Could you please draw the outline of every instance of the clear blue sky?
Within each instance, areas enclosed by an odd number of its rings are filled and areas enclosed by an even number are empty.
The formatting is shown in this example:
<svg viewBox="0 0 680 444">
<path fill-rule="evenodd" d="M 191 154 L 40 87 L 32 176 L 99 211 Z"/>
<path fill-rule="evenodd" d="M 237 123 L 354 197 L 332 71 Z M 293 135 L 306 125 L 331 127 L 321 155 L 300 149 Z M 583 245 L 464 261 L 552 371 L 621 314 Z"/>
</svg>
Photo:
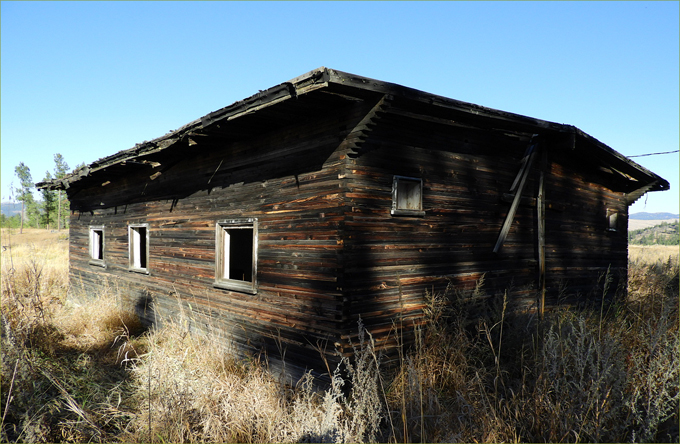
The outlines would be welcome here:
<svg viewBox="0 0 680 444">
<path fill-rule="evenodd" d="M 31 170 L 34 181 L 42 180 L 47 170 L 53 171 L 53 153 L 61 153 L 72 168 L 162 135 L 208 113 L 321 66 L 370 77 L 485 106 L 578 127 L 625 155 L 677 150 L 679 145 L 679 16 L 679 2 L 262 2 L 2 2 L 0 7 L 1 27 L 1 200 L 10 199 L 10 183 L 18 184 L 13 170 L 22 160 Z M 631 212 L 678 212 L 678 153 L 635 160 L 670 181 L 671 191 L 650 193 L 631 208 Z"/>
</svg>

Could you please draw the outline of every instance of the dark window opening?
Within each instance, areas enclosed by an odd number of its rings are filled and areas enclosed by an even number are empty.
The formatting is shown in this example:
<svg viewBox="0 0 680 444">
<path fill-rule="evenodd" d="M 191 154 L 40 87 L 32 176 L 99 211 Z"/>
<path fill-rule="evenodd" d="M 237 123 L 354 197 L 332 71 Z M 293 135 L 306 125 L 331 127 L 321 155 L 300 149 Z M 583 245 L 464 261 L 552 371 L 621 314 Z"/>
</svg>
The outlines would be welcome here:
<svg viewBox="0 0 680 444">
<path fill-rule="evenodd" d="M 89 251 L 90 259 L 89 264 L 93 265 L 104 266 L 104 256 L 105 246 L 104 227 L 102 226 L 91 226 L 89 229 Z"/>
<path fill-rule="evenodd" d="M 607 212 L 607 222 L 608 226 L 607 230 L 613 232 L 618 231 L 618 214 L 619 213 L 614 210 L 608 209 Z"/>
<path fill-rule="evenodd" d="M 131 271 L 137 271 L 148 272 L 148 225 L 129 225 L 129 267 Z"/>
<path fill-rule="evenodd" d="M 216 228 L 216 238 L 215 287 L 245 292 L 253 294 L 257 292 L 257 219 L 236 219 L 217 222 Z"/>
<path fill-rule="evenodd" d="M 230 239 L 228 276 L 226 278 L 231 279 L 252 282 L 252 266 L 253 258 L 252 254 L 253 238 L 253 230 L 247 228 L 227 229 L 226 231 Z"/>
</svg>

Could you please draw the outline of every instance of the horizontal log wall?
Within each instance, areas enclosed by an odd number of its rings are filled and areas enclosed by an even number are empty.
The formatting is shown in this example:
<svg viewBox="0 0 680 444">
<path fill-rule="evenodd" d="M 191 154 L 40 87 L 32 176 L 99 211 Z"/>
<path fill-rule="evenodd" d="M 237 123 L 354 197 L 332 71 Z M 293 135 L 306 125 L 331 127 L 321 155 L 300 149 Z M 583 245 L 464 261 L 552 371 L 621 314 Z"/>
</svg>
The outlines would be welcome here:
<svg viewBox="0 0 680 444">
<path fill-rule="evenodd" d="M 550 302 L 556 304 L 561 297 L 572 303 L 593 303 L 603 296 L 604 280 L 607 275 L 612 279 L 607 297 L 611 297 L 616 290 L 624 291 L 627 280 L 627 243 L 628 207 L 621 193 L 613 192 L 593 177 L 588 178 L 579 171 L 578 165 L 568 152 L 556 152 L 546 178 L 546 198 L 548 203 L 554 203 L 553 208 L 546 211 L 546 243 L 547 285 L 552 289 Z M 607 210 L 618 212 L 616 231 L 610 231 L 607 216 Z"/>
<path fill-rule="evenodd" d="M 261 136 L 246 145 L 215 147 L 188 157 L 152 181 L 146 173 L 112 180 L 104 194 L 100 189 L 83 190 L 72 197 L 76 208 L 94 200 L 124 201 L 125 193 L 172 194 L 175 189 L 178 199 L 159 199 L 73 213 L 71 220 L 71 278 L 74 283 L 83 285 L 90 294 L 98 294 L 107 283 L 115 286 L 129 304 L 141 310 L 148 297 L 153 305 L 146 310 L 150 321 L 176 319 L 182 311 L 192 319 L 193 328 L 223 337 L 240 351 L 252 354 L 265 351 L 274 369 L 284 369 L 277 357 L 285 350 L 286 372 L 297 377 L 306 369 L 313 368 L 319 374 L 327 371 L 319 350 L 324 350 L 331 365 L 336 359 L 335 344 L 343 334 L 343 293 L 339 279 L 343 244 L 340 231 L 344 218 L 342 179 L 347 155 L 338 145 L 352 122 L 360 119 L 365 111 L 359 106 L 345 111 L 345 115 L 319 118 L 294 128 Z M 258 218 L 257 295 L 214 288 L 215 270 L 215 223 L 230 218 Z M 132 272 L 128 269 L 128 224 L 149 223 L 149 275 Z M 103 225 L 105 229 L 105 268 L 89 264 L 88 229 L 89 225 Z M 186 190 L 206 188 L 208 179 L 211 187 L 185 196 Z M 264 166 L 259 160 L 263 157 L 270 158 Z M 273 159 L 272 152 L 282 153 Z"/>
<path fill-rule="evenodd" d="M 482 278 L 489 300 L 508 294 L 512 310 L 536 310 L 538 268 L 536 199 L 540 164 L 533 167 L 509 233 L 499 253 L 492 252 L 510 205 L 507 196 L 532 135 L 472 127 L 443 118 L 420 115 L 393 101 L 374 97 L 334 112 L 238 142 L 207 136 L 190 146 L 180 145 L 148 159 L 161 167 L 111 168 L 100 182 L 70 194 L 74 212 L 71 223 L 71 279 L 91 293 L 101 292 L 105 281 L 117 288 L 129 303 L 152 320 L 188 314 L 194 328 L 220 336 L 244 353 L 266 352 L 275 367 L 283 365 L 274 358 L 285 349 L 287 372 L 293 376 L 312 366 L 319 372 L 326 371 L 319 349 L 332 364 L 337 361 L 336 346 L 347 355 L 357 335 L 360 317 L 381 347 L 393 350 L 397 341 L 410 341 L 414 326 L 422 323 L 426 292 L 443 292 L 448 284 L 459 290 L 472 289 Z M 566 294 L 574 302 L 591 300 L 602 292 L 602 277 L 609 269 L 613 276 L 625 278 L 627 207 L 620 194 L 611 191 L 599 176 L 583 172 L 569 151 L 544 144 L 549 156 L 545 174 L 546 216 L 546 270 L 549 304 L 554 304 Z M 257 295 L 215 288 L 215 222 L 233 218 L 258 218 Z M 393 175 L 422 178 L 424 217 L 390 215 Z M 150 224 L 149 275 L 128 271 L 128 224 Z M 105 225 L 105 269 L 88 263 L 88 225 Z M 606 210 L 619 211 L 618 232 L 607 231 Z"/>
<path fill-rule="evenodd" d="M 413 331 L 413 325 L 421 321 L 426 292 L 443 291 L 448 284 L 459 290 L 470 290 L 482 279 L 483 289 L 490 298 L 501 298 L 508 291 L 510 308 L 515 311 L 537 310 L 538 256 L 536 198 L 519 207 L 508 235 L 499 253 L 492 252 L 510 205 L 505 197 L 520 168 L 520 161 L 529 144 L 530 134 L 509 135 L 498 132 L 421 120 L 408 121 L 398 109 L 388 109 L 363 149 L 347 169 L 347 198 L 351 205 L 345 227 L 345 286 L 348 299 L 347 327 L 350 331 L 360 319 L 388 348 L 396 342 L 396 326 Z M 547 149 L 549 162 L 546 173 L 546 269 L 549 304 L 556 304 L 559 298 L 569 296 L 572 301 L 592 300 L 593 295 L 602 291 L 603 276 L 610 270 L 613 277 L 625 278 L 612 283 L 611 289 L 625 281 L 627 208 L 622 196 L 575 173 L 579 168 L 567 161 L 569 153 L 554 151 L 545 142 L 541 149 Z M 422 178 L 424 216 L 390 216 L 393 175 Z M 523 195 L 532 198 L 537 196 L 540 165 L 536 163 L 531 171 Z M 606 208 L 619 211 L 619 231 L 607 232 Z"/>
</svg>

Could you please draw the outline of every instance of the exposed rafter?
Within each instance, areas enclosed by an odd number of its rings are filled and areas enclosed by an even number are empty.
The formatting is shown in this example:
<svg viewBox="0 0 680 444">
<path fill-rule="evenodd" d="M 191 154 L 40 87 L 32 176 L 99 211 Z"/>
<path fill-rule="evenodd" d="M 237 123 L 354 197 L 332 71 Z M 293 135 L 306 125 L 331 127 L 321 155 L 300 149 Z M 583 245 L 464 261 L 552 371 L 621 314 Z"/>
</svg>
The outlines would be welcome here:
<svg viewBox="0 0 680 444">
<path fill-rule="evenodd" d="M 380 113 L 385 112 L 385 110 L 391 106 L 392 96 L 388 94 L 384 94 L 364 117 L 350 132 L 347 138 L 351 140 L 351 148 L 354 154 L 351 156 L 358 156 L 367 150 L 365 146 L 370 134 L 375 128 L 381 118 Z"/>
</svg>

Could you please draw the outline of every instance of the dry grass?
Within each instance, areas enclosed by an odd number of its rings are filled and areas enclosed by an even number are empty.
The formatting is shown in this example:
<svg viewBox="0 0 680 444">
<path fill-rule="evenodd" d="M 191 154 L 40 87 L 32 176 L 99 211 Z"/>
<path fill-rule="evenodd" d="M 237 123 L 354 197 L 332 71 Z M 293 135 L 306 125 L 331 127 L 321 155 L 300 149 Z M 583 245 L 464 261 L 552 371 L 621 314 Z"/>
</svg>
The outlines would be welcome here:
<svg viewBox="0 0 680 444">
<path fill-rule="evenodd" d="M 68 254 L 66 242 L 58 239 L 59 233 L 48 233 L 44 230 L 25 230 L 25 235 L 16 235 L 12 230 L 2 229 L 2 303 L 3 322 L 9 322 L 18 334 L 31 332 L 34 327 L 44 324 L 46 318 L 52 315 L 56 307 L 60 307 L 65 299 L 68 286 Z"/>
<path fill-rule="evenodd" d="M 659 262 L 666 262 L 669 260 L 678 264 L 678 260 L 680 253 L 680 249 L 678 246 L 654 245 L 645 246 L 641 245 L 629 245 L 629 261 L 651 264 Z"/>
<path fill-rule="evenodd" d="M 332 389 L 318 394 L 311 378 L 306 378 L 296 387 L 284 387 L 258 362 L 238 361 L 217 341 L 189 333 L 184 323 L 167 320 L 163 329 L 143 333 L 138 319 L 121 309 L 115 291 L 109 290 L 90 298 L 74 294 L 67 300 L 68 275 L 65 244 L 43 233 L 34 233 L 20 243 L 12 236 L 3 258 L 2 293 L 3 342 L 2 353 L 2 441 L 25 442 L 95 442 L 115 441 L 138 442 L 246 442 L 355 441 L 374 440 L 380 425 L 380 404 L 369 404 L 367 394 L 375 394 L 377 369 L 374 356 L 369 339 L 356 350 L 365 357 L 353 363 L 345 361 L 344 368 L 354 386 L 346 399 L 345 381 L 336 372 Z"/>
<path fill-rule="evenodd" d="M 126 422 L 124 411 L 111 406 L 120 405 L 125 391 L 122 383 L 126 377 L 117 364 L 117 350 L 111 346 L 115 338 L 136 325 L 137 320 L 115 308 L 108 294 L 77 307 L 65 303 L 68 289 L 68 264 L 65 241 L 49 234 L 27 232 L 25 237 L 11 235 L 6 237 L 3 229 L 3 244 L 8 241 L 2 255 L 2 441 L 35 442 L 78 441 L 103 441 L 120 433 L 121 424 Z"/>
<path fill-rule="evenodd" d="M 30 238 L 28 242 L 11 241 L 12 248 L 2 252 L 2 395 L 0 399 L 2 441 L 27 442 L 375 442 L 586 442 L 677 442 L 679 357 L 678 326 L 678 261 L 659 256 L 631 260 L 628 293 L 605 310 L 579 311 L 557 310 L 538 325 L 506 313 L 505 303 L 513 294 L 498 295 L 485 316 L 471 317 L 487 298 L 481 281 L 475 290 L 463 293 L 451 288 L 441 294 L 428 294 L 427 323 L 416 332 L 417 346 L 401 350 L 398 368 L 384 368 L 370 336 L 360 325 L 354 360 L 345 359 L 333 375 L 331 388 L 319 392 L 310 376 L 293 387 L 282 385 L 261 362 L 238 359 L 228 351 L 229 343 L 191 334 L 181 319 L 164 321 L 164 329 L 144 332 L 136 317 L 119 309 L 118 298 L 113 290 L 88 298 L 67 298 L 66 243 L 57 238 Z"/>
<path fill-rule="evenodd" d="M 24 228 L 21 234 L 19 228 L 2 228 L 0 231 L 0 236 L 2 240 L 2 246 L 6 247 L 10 246 L 17 246 L 29 244 L 40 245 L 48 245 L 57 242 L 62 242 L 62 240 L 65 244 L 68 239 L 68 229 L 63 229 L 59 231 L 55 230 L 50 230 L 30 228 Z"/>
<path fill-rule="evenodd" d="M 126 441 L 139 442 L 235 442 L 258 443 L 289 442 L 375 442 L 380 428 L 382 403 L 377 398 L 377 367 L 371 341 L 363 338 L 356 351 L 358 358 L 354 362 L 344 361 L 343 366 L 348 376 L 347 382 L 336 372 L 332 379 L 332 387 L 325 392 L 317 392 L 311 376 L 307 375 L 296 387 L 284 386 L 270 374 L 261 362 L 237 360 L 220 342 L 189 333 L 182 323 L 167 320 L 162 331 L 150 333 L 148 337 L 148 352 L 129 361 L 137 413 L 121 437 Z M 346 398 L 343 386 L 347 383 L 353 386 Z"/>
<path fill-rule="evenodd" d="M 680 352 L 678 332 L 678 262 L 631 265 L 628 296 L 604 310 L 559 310 L 550 314 L 539 325 L 513 321 L 513 316 L 504 312 L 503 296 L 497 296 L 497 310 L 478 320 L 476 327 L 465 326 L 465 307 L 471 305 L 483 289 L 467 294 L 451 291 L 438 295 L 430 295 L 429 323 L 423 332 L 421 344 L 405 359 L 393 381 L 389 410 L 402 413 L 394 415 L 395 441 L 428 442 L 677 442 Z"/>
<path fill-rule="evenodd" d="M 283 412 L 278 384 L 257 365 L 246 366 L 237 362 L 215 341 L 189 334 L 180 324 L 168 324 L 162 335 L 150 334 L 148 353 L 129 361 L 133 381 L 135 402 L 140 408 L 127 428 L 124 440 L 135 442 L 270 442 L 279 441 Z"/>
</svg>

